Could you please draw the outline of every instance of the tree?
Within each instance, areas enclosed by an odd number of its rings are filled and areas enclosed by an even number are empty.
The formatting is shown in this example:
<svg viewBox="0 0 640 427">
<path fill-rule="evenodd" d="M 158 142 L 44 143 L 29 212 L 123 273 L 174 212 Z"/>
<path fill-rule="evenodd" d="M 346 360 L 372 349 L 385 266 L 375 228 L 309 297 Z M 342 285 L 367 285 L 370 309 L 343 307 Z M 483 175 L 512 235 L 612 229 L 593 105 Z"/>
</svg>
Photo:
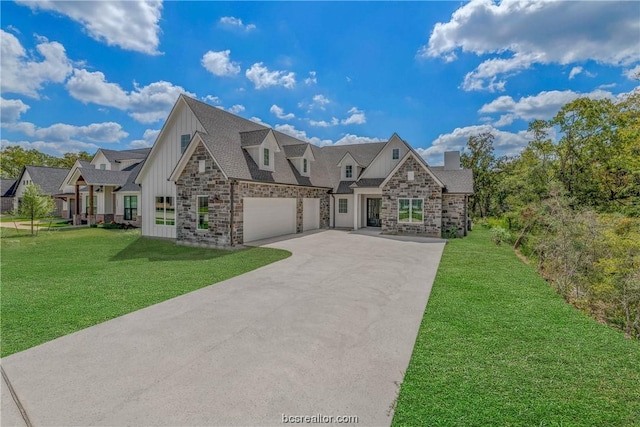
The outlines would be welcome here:
<svg viewBox="0 0 640 427">
<path fill-rule="evenodd" d="M 491 204 L 492 196 L 496 188 L 498 170 L 497 169 L 498 162 L 493 153 L 493 144 L 494 136 L 489 132 L 485 132 L 469 137 L 467 145 L 468 152 L 464 152 L 461 157 L 461 161 L 463 166 L 472 170 L 474 177 L 474 195 L 471 201 L 472 202 L 471 211 L 482 218 L 491 214 Z"/>
<path fill-rule="evenodd" d="M 25 188 L 19 209 L 19 214 L 30 219 L 31 227 L 31 235 L 34 235 L 34 222 L 35 220 L 51 214 L 54 209 L 54 203 L 51 197 L 43 193 L 38 185 L 30 183 Z"/>
<path fill-rule="evenodd" d="M 63 158 L 59 159 L 57 167 L 64 168 L 71 168 L 77 160 L 82 160 L 91 161 L 92 155 L 85 151 L 83 151 L 76 153 L 65 153 Z"/>
</svg>

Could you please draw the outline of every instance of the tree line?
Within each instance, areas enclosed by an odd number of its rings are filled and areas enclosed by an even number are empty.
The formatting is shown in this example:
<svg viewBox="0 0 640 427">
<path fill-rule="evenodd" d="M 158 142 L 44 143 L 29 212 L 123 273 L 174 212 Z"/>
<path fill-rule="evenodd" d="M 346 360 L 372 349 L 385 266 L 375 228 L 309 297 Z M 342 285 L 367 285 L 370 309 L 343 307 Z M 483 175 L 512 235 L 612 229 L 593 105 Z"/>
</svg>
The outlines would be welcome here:
<svg viewBox="0 0 640 427">
<path fill-rule="evenodd" d="M 77 159 L 90 161 L 93 156 L 87 152 L 83 151 L 76 153 L 66 153 L 61 157 L 57 157 L 43 153 L 35 149 L 25 149 L 19 146 L 5 146 L 0 151 L 0 177 L 4 179 L 18 179 L 23 167 L 28 165 L 39 166 L 44 166 L 62 168 L 71 168 Z"/>
<path fill-rule="evenodd" d="M 489 132 L 470 137 L 462 159 L 463 166 L 473 169 L 475 184 L 470 210 L 477 221 L 490 227 L 495 242 L 513 244 L 514 248 L 536 263 L 539 271 L 566 300 L 603 322 L 623 329 L 628 337 L 640 338 L 640 91 L 636 90 L 618 100 L 581 98 L 565 104 L 551 120 L 535 120 L 529 123 L 530 142 L 518 156 L 495 157 L 493 144 L 494 136 Z"/>
</svg>

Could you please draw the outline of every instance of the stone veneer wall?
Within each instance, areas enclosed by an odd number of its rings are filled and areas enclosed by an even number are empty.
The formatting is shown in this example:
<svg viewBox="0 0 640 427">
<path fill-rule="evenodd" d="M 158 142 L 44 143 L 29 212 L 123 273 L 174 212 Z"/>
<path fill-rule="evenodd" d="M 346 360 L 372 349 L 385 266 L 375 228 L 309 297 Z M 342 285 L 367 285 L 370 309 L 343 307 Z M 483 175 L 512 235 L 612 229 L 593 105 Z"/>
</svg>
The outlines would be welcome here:
<svg viewBox="0 0 640 427">
<path fill-rule="evenodd" d="M 391 178 L 382 189 L 382 207 L 381 211 L 382 227 L 382 233 L 389 234 L 411 234 L 441 237 L 442 211 L 442 190 L 428 172 L 411 156 L 405 162 Z M 398 198 L 423 198 L 423 223 L 398 223 Z M 414 180 L 409 182 L 407 178 L 409 170 L 414 172 Z"/>
<path fill-rule="evenodd" d="M 448 194 L 444 193 L 442 197 L 442 227 L 443 233 L 456 232 L 457 236 L 460 237 L 466 236 L 466 196 L 461 194 Z"/>
<path fill-rule="evenodd" d="M 302 213 L 303 198 L 320 198 L 320 225 L 322 229 L 329 226 L 329 199 L 328 190 L 308 187 L 245 182 L 227 181 L 203 145 L 199 144 L 176 183 L 177 196 L 176 205 L 176 236 L 178 242 L 202 245 L 224 247 L 243 243 L 243 197 L 297 197 L 297 232 L 302 232 Z M 209 196 L 209 230 L 197 230 L 196 196 Z M 230 233 L 231 225 L 230 219 L 233 186 L 233 233 Z M 199 160 L 205 160 L 205 173 L 199 173 Z"/>
</svg>

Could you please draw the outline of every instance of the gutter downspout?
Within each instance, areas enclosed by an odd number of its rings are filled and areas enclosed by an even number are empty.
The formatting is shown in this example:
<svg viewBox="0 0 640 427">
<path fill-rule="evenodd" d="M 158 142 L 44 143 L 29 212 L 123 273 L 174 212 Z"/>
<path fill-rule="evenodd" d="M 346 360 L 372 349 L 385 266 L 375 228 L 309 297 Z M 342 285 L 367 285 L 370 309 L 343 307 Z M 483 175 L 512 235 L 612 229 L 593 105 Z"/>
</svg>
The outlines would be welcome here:
<svg viewBox="0 0 640 427">
<path fill-rule="evenodd" d="M 230 244 L 233 248 L 235 245 L 233 238 L 234 218 L 234 182 L 230 180 Z"/>
</svg>

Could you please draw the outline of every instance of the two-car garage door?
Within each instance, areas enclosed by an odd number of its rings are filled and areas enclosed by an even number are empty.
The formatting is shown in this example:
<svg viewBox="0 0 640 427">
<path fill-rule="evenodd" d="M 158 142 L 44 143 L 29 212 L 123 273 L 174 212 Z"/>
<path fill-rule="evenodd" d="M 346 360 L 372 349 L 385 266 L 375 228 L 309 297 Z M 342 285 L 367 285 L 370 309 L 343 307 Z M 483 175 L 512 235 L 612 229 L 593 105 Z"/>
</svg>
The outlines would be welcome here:
<svg viewBox="0 0 640 427">
<path fill-rule="evenodd" d="M 296 233 L 296 198 L 243 198 L 243 240 L 245 243 L 266 238 Z M 303 230 L 305 231 L 319 228 L 319 199 L 305 199 L 303 201 Z"/>
</svg>

